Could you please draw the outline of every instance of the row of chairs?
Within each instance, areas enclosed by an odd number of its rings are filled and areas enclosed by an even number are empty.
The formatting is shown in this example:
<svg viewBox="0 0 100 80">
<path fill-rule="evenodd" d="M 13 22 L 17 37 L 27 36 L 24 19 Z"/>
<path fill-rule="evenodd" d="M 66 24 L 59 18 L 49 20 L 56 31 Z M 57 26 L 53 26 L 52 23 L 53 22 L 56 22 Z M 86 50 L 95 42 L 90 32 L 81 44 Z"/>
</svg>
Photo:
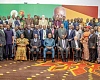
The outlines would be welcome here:
<svg viewBox="0 0 100 80">
<path fill-rule="evenodd" d="M 41 53 L 43 51 L 43 47 L 40 48 L 40 50 L 38 54 L 39 54 L 39 58 L 41 60 L 42 59 L 42 54 Z M 57 47 L 55 47 L 55 51 L 56 51 L 56 49 L 58 50 L 58 53 L 57 53 L 57 58 L 59 60 L 61 55 L 61 52 L 59 51 L 59 49 L 57 49 Z M 32 53 L 30 52 L 30 48 L 28 49 L 29 52 L 28 52 L 29 57 L 28 57 L 30 61 L 30 54 Z M 75 54 L 75 51 L 72 49 L 72 53 L 73 53 L 73 61 L 74 61 L 74 54 Z M 50 55 L 53 54 L 49 51 L 46 54 Z M 70 58 L 70 51 L 69 51 L 68 56 Z M 64 55 L 66 55 L 66 53 L 64 52 Z M 36 52 L 33 53 L 36 54 Z M 69 49 L 70 50 L 70 49 Z"/>
</svg>

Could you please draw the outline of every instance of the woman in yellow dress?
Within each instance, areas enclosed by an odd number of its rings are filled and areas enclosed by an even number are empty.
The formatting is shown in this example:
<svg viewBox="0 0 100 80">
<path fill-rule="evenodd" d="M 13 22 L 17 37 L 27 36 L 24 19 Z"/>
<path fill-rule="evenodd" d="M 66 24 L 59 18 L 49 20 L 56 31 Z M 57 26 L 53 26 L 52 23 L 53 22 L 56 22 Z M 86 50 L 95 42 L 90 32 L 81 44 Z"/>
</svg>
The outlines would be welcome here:
<svg viewBox="0 0 100 80">
<path fill-rule="evenodd" d="M 28 45 L 29 44 L 28 39 L 24 38 L 24 35 L 22 34 L 19 36 L 21 37 L 16 40 L 17 48 L 15 59 L 16 60 L 27 60 L 26 53 L 26 45 Z"/>
</svg>

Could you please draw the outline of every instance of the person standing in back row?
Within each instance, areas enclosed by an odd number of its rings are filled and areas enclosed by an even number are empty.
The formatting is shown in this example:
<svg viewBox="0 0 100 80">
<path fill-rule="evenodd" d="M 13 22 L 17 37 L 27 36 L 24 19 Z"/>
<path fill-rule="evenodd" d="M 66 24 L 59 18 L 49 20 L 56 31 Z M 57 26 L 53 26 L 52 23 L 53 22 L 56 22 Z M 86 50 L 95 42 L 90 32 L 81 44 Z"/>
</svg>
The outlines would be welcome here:
<svg viewBox="0 0 100 80">
<path fill-rule="evenodd" d="M 10 25 L 7 25 L 7 29 L 3 32 L 5 32 L 6 46 L 6 57 L 7 61 L 8 59 L 12 59 L 12 46 L 14 43 L 14 34 L 12 30 L 10 29 Z"/>
</svg>

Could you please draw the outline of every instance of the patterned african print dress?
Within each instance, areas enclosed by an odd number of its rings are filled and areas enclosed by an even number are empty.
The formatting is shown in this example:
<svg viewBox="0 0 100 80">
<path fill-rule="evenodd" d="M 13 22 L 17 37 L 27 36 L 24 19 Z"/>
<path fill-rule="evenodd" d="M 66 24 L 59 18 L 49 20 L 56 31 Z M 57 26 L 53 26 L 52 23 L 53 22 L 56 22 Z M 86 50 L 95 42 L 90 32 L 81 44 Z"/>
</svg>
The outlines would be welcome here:
<svg viewBox="0 0 100 80">
<path fill-rule="evenodd" d="M 89 59 L 89 55 L 88 42 L 88 38 L 90 34 L 89 30 L 88 32 L 84 32 L 83 35 L 82 39 L 83 47 L 84 48 L 83 50 L 84 54 L 83 52 L 83 58 L 84 60 L 88 60 Z"/>
<path fill-rule="evenodd" d="M 29 44 L 28 39 L 24 38 L 23 39 L 19 38 L 18 40 L 17 38 L 16 44 L 18 45 L 17 48 L 15 59 L 16 60 L 27 60 L 26 53 L 26 45 L 28 45 Z"/>
</svg>

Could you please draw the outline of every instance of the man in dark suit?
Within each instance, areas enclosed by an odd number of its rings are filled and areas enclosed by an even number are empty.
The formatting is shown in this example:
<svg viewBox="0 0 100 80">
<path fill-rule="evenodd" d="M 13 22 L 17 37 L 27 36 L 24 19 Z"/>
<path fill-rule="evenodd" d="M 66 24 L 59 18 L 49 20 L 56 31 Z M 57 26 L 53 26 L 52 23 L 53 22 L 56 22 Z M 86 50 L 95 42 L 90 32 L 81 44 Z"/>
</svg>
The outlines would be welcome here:
<svg viewBox="0 0 100 80">
<path fill-rule="evenodd" d="M 95 62 L 96 50 L 97 37 L 98 36 L 94 33 L 94 29 L 91 29 L 90 32 L 91 33 L 88 40 L 89 53 L 89 62 L 95 63 L 93 62 Z"/>
<path fill-rule="evenodd" d="M 67 32 L 67 37 L 70 47 L 70 57 L 71 59 L 73 55 L 71 45 L 71 41 L 74 40 L 75 35 L 75 31 L 73 30 L 73 26 L 71 25 L 69 25 L 69 30 Z"/>
<path fill-rule="evenodd" d="M 25 39 L 26 37 L 29 41 L 30 44 L 30 40 L 33 39 L 33 32 L 30 27 L 27 27 L 27 28 L 24 32 Z M 28 53 L 30 50 L 30 45 L 27 45 L 27 58 L 29 58 L 29 54 Z"/>
<path fill-rule="evenodd" d="M 34 61 L 37 60 L 39 51 L 39 49 L 41 45 L 41 41 L 39 39 L 37 34 L 34 34 L 34 39 L 31 39 L 31 44 L 30 42 L 31 49 L 32 50 L 30 50 L 32 55 L 32 59 L 34 59 Z M 35 57 L 34 51 L 36 51 L 36 55 Z"/>
<path fill-rule="evenodd" d="M 3 25 L 1 23 L 0 25 L 0 61 L 3 60 L 3 55 L 4 45 L 6 45 L 5 34 L 3 29 Z"/>
<path fill-rule="evenodd" d="M 64 26 L 63 22 L 58 30 L 58 38 L 59 40 L 63 37 L 61 36 L 64 35 L 66 36 L 67 35 L 67 31 L 64 27 Z"/>
<path fill-rule="evenodd" d="M 33 39 L 33 32 L 30 27 L 27 27 L 27 31 L 26 29 L 24 32 L 25 39 L 26 37 L 29 41 L 30 43 L 30 39 Z"/>
<path fill-rule="evenodd" d="M 48 34 L 51 33 L 52 33 L 51 30 L 50 26 L 48 24 L 47 29 L 47 36 L 48 38 Z"/>
<path fill-rule="evenodd" d="M 39 25 L 35 25 L 35 29 L 33 29 L 33 35 L 37 34 L 39 39 L 40 39 L 40 34 L 39 29 Z"/>
<path fill-rule="evenodd" d="M 63 62 L 64 60 L 64 50 L 66 53 L 66 62 L 68 62 L 68 57 L 69 45 L 68 40 L 65 39 L 66 36 L 64 35 L 62 35 L 62 40 L 61 38 L 58 42 L 58 47 L 61 53 L 62 59 Z"/>
<path fill-rule="evenodd" d="M 44 41 L 47 37 L 47 33 L 46 26 L 44 25 L 42 30 L 40 30 L 40 39 L 43 47 L 43 43 Z"/>
<path fill-rule="evenodd" d="M 77 36 L 75 36 L 73 41 L 71 43 L 71 48 L 72 46 L 74 53 L 75 51 L 74 56 L 75 62 L 79 62 L 81 59 L 81 54 L 82 52 L 81 45 L 80 41 L 79 41 Z"/>
</svg>

